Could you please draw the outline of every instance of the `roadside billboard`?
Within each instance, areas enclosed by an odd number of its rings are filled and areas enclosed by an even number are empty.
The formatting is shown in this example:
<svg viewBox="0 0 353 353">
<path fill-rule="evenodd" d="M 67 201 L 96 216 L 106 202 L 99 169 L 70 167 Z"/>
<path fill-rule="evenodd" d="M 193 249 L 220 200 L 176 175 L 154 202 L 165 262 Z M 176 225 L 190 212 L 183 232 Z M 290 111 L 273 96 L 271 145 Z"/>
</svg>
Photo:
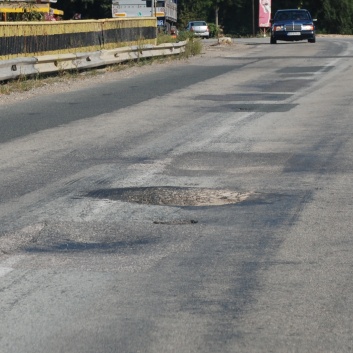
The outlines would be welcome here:
<svg viewBox="0 0 353 353">
<path fill-rule="evenodd" d="M 259 0 L 259 27 L 262 28 L 268 28 L 272 25 L 270 23 L 271 15 L 271 0 Z"/>
</svg>

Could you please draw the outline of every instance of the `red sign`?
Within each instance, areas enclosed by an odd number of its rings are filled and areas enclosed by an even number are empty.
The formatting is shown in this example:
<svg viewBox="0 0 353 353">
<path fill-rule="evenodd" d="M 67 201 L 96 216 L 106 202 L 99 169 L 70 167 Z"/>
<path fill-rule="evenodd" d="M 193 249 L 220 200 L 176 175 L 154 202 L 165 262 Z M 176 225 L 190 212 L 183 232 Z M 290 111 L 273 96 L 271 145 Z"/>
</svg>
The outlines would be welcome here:
<svg viewBox="0 0 353 353">
<path fill-rule="evenodd" d="M 271 25 L 270 26 L 271 10 L 271 0 L 259 0 L 259 27 L 265 28 L 269 28 Z"/>
</svg>

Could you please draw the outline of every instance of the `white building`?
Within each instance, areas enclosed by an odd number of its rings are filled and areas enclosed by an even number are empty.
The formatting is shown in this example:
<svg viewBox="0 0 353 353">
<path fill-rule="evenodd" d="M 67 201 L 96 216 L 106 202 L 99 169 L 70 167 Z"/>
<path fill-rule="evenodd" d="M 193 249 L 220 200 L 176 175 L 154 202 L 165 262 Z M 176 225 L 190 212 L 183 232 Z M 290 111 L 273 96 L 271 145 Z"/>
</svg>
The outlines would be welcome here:
<svg viewBox="0 0 353 353">
<path fill-rule="evenodd" d="M 168 26 L 175 24 L 177 20 L 177 0 L 112 0 L 112 17 L 153 17 L 157 17 L 158 22 L 158 26 Z"/>
</svg>

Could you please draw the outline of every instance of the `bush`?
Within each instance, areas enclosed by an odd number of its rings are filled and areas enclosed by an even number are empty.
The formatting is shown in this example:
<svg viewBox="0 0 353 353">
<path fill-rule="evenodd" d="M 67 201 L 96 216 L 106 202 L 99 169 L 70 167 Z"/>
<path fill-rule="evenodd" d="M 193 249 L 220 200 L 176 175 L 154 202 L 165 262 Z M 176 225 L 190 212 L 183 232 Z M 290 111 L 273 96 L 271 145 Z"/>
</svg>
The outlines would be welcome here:
<svg viewBox="0 0 353 353">
<path fill-rule="evenodd" d="M 202 49 L 202 44 L 200 39 L 196 39 L 192 38 L 193 39 L 189 39 L 185 47 L 185 51 L 182 56 L 187 57 L 198 55 L 201 53 Z"/>
<path fill-rule="evenodd" d="M 177 40 L 180 41 L 184 41 L 190 39 L 194 39 L 194 37 L 195 37 L 193 33 L 189 31 L 181 31 L 178 33 Z"/>
<path fill-rule="evenodd" d="M 157 45 L 167 43 L 174 43 L 178 40 L 177 39 L 172 37 L 171 35 L 163 33 L 159 33 L 157 36 Z"/>
<path fill-rule="evenodd" d="M 221 30 L 219 26 L 215 26 L 217 25 L 213 23 L 208 23 L 209 30 L 210 34 L 210 37 L 218 37 L 221 32 Z"/>
</svg>

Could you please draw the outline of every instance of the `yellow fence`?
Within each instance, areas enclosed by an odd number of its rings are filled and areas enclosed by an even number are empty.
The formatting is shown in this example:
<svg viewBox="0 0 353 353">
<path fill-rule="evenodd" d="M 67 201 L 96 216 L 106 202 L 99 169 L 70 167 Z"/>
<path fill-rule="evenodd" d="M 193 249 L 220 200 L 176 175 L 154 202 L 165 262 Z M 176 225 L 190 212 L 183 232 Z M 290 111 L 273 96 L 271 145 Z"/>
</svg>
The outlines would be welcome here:
<svg viewBox="0 0 353 353">
<path fill-rule="evenodd" d="M 126 46 L 137 45 L 156 44 L 157 22 L 156 17 L 147 18 L 127 18 L 96 20 L 29 22 L 8 22 L 0 23 L 0 60 L 10 59 L 20 57 L 27 57 L 54 54 L 75 53 L 117 48 Z"/>
</svg>

